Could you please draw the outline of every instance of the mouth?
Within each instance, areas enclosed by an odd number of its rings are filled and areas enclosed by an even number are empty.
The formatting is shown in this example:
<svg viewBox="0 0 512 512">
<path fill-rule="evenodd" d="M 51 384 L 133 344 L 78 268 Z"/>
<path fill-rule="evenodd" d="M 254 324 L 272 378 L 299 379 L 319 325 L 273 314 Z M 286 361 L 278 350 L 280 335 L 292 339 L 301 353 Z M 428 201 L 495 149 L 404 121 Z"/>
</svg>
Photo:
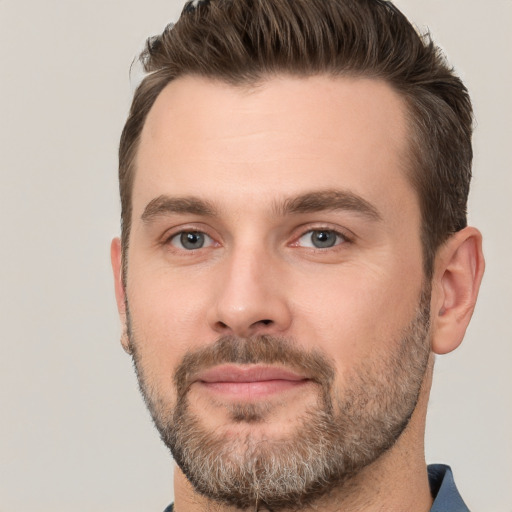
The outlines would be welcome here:
<svg viewBox="0 0 512 512">
<path fill-rule="evenodd" d="M 297 390 L 311 381 L 308 377 L 280 367 L 256 365 L 234 365 L 229 364 L 214 367 L 199 373 L 195 380 L 203 389 L 215 395 L 239 401 L 253 401 L 293 390 Z"/>
</svg>

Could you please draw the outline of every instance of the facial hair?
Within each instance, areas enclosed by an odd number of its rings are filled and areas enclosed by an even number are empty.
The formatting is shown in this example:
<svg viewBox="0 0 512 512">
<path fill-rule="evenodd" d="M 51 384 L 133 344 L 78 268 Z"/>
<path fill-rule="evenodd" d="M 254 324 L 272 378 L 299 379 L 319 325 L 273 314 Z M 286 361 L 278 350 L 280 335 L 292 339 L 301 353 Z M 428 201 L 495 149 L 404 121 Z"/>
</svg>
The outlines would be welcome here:
<svg viewBox="0 0 512 512">
<path fill-rule="evenodd" d="M 219 503 L 242 509 L 264 509 L 272 511 L 300 508 L 311 504 L 334 489 L 342 489 L 353 477 L 392 447 L 405 429 L 416 407 L 430 355 L 429 330 L 430 293 L 423 291 L 413 319 L 403 331 L 399 340 L 386 344 L 387 352 L 378 351 L 380 357 L 362 361 L 357 366 L 347 370 L 344 388 L 336 390 L 334 386 L 336 374 L 333 362 L 318 350 L 306 351 L 300 349 L 289 339 L 264 335 L 249 338 L 223 337 L 212 344 L 186 354 L 176 369 L 174 378 L 177 400 L 174 407 L 165 402 L 150 381 L 150 370 L 146 373 L 141 352 L 133 333 L 128 315 L 128 333 L 132 355 L 142 394 L 163 441 L 171 451 L 177 464 L 198 493 Z M 278 438 L 256 438 L 248 428 L 246 435 L 227 438 L 221 433 L 209 430 L 202 424 L 201 415 L 192 410 L 188 399 L 190 387 L 197 373 L 218 364 L 277 364 L 306 375 L 317 384 L 318 394 L 317 401 L 299 414 L 293 432 Z M 264 403 L 233 404 L 229 409 L 230 422 L 247 424 L 267 421 L 271 413 Z"/>
</svg>

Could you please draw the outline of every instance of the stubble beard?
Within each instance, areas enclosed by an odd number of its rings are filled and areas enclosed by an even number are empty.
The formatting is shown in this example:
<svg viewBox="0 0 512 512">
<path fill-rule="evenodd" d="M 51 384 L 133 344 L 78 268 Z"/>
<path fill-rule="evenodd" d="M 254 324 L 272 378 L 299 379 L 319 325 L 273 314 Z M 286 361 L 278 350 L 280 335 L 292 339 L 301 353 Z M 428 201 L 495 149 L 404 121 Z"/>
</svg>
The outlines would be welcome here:
<svg viewBox="0 0 512 512">
<path fill-rule="evenodd" d="M 417 403 L 430 356 L 429 329 L 430 294 L 424 291 L 413 319 L 403 332 L 399 343 L 388 344 L 389 352 L 378 360 L 364 361 L 345 376 L 346 387 L 337 393 L 334 389 L 335 370 L 333 364 L 319 351 L 306 352 L 298 349 L 290 340 L 268 336 L 248 338 L 223 337 L 207 347 L 187 354 L 176 369 L 174 381 L 177 393 L 175 408 L 163 401 L 146 377 L 141 355 L 128 322 L 128 331 L 134 364 L 142 394 L 163 441 L 171 451 L 177 464 L 198 493 L 216 502 L 242 509 L 277 511 L 305 507 L 335 489 L 342 490 L 363 469 L 375 461 L 394 445 L 408 424 Z M 264 438 L 255 436 L 252 428 L 245 429 L 247 433 L 234 438 L 208 429 L 190 405 L 188 392 L 195 373 L 206 368 L 223 363 L 244 364 L 279 364 L 310 375 L 319 388 L 316 403 L 301 413 L 292 432 L 280 438 Z M 267 422 L 273 411 L 263 403 L 233 405 L 228 409 L 231 423 L 248 425 Z"/>
</svg>

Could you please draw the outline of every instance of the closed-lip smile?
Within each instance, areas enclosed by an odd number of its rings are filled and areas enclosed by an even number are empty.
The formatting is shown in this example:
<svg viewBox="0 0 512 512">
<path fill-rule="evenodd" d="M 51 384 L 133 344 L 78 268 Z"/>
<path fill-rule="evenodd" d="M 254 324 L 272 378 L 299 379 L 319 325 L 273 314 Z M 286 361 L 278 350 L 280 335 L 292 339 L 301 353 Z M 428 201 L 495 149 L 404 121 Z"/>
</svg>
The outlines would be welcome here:
<svg viewBox="0 0 512 512">
<path fill-rule="evenodd" d="M 248 400 L 264 398 L 270 395 L 283 392 L 300 387 L 311 381 L 308 377 L 283 367 L 264 365 L 245 365 L 225 364 L 207 369 L 198 373 L 194 381 L 214 394 L 238 400 Z"/>
</svg>

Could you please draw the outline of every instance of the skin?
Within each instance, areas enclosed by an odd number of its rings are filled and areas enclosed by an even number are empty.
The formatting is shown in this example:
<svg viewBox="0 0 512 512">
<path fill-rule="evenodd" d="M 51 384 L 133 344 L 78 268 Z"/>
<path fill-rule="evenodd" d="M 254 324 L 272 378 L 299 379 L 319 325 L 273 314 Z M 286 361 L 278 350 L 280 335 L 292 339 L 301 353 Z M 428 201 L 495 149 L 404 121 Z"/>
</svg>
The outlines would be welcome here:
<svg viewBox="0 0 512 512">
<path fill-rule="evenodd" d="M 347 374 L 363 360 L 372 360 L 378 369 L 380 357 L 392 348 L 413 316 L 424 281 L 418 198 L 406 176 L 408 143 L 404 101 L 386 84 L 377 80 L 318 76 L 307 78 L 273 77 L 252 88 L 236 87 L 190 75 L 173 81 L 158 97 L 144 127 L 137 157 L 126 287 L 121 276 L 121 243 L 115 238 L 111 249 L 118 307 L 122 323 L 126 326 L 126 298 L 129 302 L 133 333 L 151 384 L 169 406 L 177 403 L 172 374 L 186 352 L 214 343 L 220 336 L 268 334 L 290 338 L 299 348 L 320 350 L 335 364 L 335 391 L 342 395 Z M 393 448 L 355 477 L 350 493 L 332 493 L 321 502 L 321 510 L 429 510 L 431 503 L 423 447 L 425 417 L 433 363 L 431 358 L 419 401 L 409 425 Z M 233 436 L 249 434 L 256 439 L 271 438 L 291 432 L 300 413 L 317 398 L 313 384 L 306 382 L 299 386 L 284 381 L 276 385 L 266 382 L 229 386 L 192 385 L 189 394 L 190 406 L 205 426 Z M 468 227 L 453 236 L 438 250 L 432 283 L 431 316 L 431 346 L 434 353 L 448 353 L 460 344 L 473 310 L 483 270 L 480 232 Z M 215 507 L 196 494 L 178 467 L 175 471 L 175 502 L 177 510 L 193 512 Z M 269 407 L 267 422 L 254 424 L 230 422 L 227 407 L 234 402 L 261 403 Z M 197 230 L 207 235 L 205 247 L 190 251 L 180 245 L 180 232 Z M 319 249 L 311 246 L 311 230 L 330 230 L 339 234 L 333 247 Z M 321 204 L 315 211 L 290 211 L 284 207 L 298 197 L 314 193 Z M 332 203 L 332 192 L 358 198 L 374 212 Z M 186 209 L 174 199 L 192 197 L 207 204 L 210 210 Z M 122 344 L 128 349 L 128 339 L 124 334 Z"/>
</svg>

